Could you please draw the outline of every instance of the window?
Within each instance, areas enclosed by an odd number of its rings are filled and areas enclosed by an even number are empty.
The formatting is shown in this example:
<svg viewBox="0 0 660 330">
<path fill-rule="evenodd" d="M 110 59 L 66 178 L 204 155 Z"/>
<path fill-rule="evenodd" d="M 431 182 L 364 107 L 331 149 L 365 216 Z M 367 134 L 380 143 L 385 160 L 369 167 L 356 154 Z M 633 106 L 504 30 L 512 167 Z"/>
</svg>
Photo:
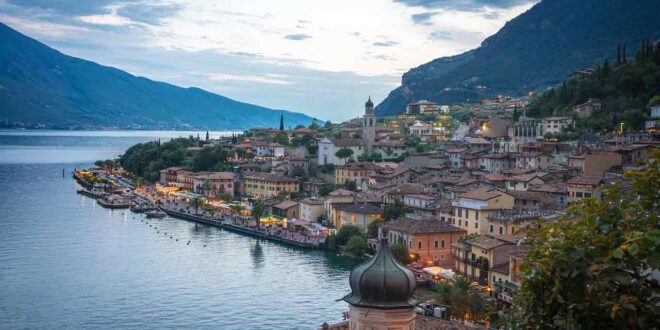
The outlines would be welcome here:
<svg viewBox="0 0 660 330">
<path fill-rule="evenodd" d="M 499 234 L 502 235 L 503 233 L 503 227 L 500 226 L 499 229 Z"/>
<path fill-rule="evenodd" d="M 420 240 L 418 243 L 418 249 L 422 249 L 422 243 Z"/>
<path fill-rule="evenodd" d="M 462 220 L 459 219 L 458 222 L 458 226 L 461 226 L 462 224 Z"/>
<path fill-rule="evenodd" d="M 492 233 L 493 233 L 493 226 L 491 223 L 489 226 L 489 232 Z"/>
<path fill-rule="evenodd" d="M 408 247 L 411 248 L 412 246 L 412 242 L 410 239 L 408 242 Z"/>
<path fill-rule="evenodd" d="M 584 195 L 585 198 L 590 198 L 591 197 L 591 193 L 589 193 L 585 192 Z"/>
<path fill-rule="evenodd" d="M 445 242 L 443 239 L 441 242 L 441 247 L 444 248 L 445 246 Z"/>
<path fill-rule="evenodd" d="M 478 221 L 475 221 L 475 228 L 478 228 Z"/>
<path fill-rule="evenodd" d="M 583 193 L 581 192 L 576 192 L 576 197 L 581 198 L 583 197 Z"/>
<path fill-rule="evenodd" d="M 462 217 L 462 209 L 460 208 L 458 208 L 458 217 Z"/>
<path fill-rule="evenodd" d="M 479 211 L 475 210 L 475 219 L 478 220 L 479 220 Z"/>
<path fill-rule="evenodd" d="M 438 245 L 438 240 L 435 240 L 434 245 L 435 248 L 438 248 L 439 244 Z"/>
</svg>

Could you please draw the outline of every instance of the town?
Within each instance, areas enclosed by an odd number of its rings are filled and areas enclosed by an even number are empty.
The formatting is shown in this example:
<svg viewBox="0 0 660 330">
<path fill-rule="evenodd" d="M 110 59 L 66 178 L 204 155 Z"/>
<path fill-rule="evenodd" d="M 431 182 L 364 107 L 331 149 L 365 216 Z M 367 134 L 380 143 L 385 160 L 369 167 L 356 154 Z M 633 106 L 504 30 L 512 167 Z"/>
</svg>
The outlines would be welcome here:
<svg viewBox="0 0 660 330">
<path fill-rule="evenodd" d="M 626 130 L 622 125 L 617 129 L 593 133 L 578 132 L 579 121 L 600 113 L 600 99 L 590 98 L 574 107 L 572 115 L 534 118 L 527 115 L 531 95 L 519 98 L 503 97 L 449 106 L 423 100 L 408 104 L 405 113 L 390 117 L 375 117 L 372 99 L 365 101 L 363 116 L 338 124 L 329 122 L 286 128 L 286 117 L 281 116 L 278 128 L 256 128 L 216 139 L 202 136 L 150 142 L 132 147 L 117 160 L 98 161 L 94 169 L 76 171 L 74 175 L 83 187 L 79 192 L 97 199 L 103 207 L 128 208 L 152 218 L 168 215 L 304 248 L 332 250 L 355 259 L 369 259 L 378 249 L 380 238 L 388 238 L 393 256 L 413 272 L 418 286 L 463 282 L 484 298 L 482 309 L 456 312 L 433 309 L 430 315 L 447 320 L 469 320 L 478 323 L 486 319 L 486 304 L 499 311 L 510 311 L 520 285 L 520 265 L 529 251 L 528 237 L 545 225 L 565 216 L 570 207 L 588 200 L 600 200 L 609 187 L 631 185 L 624 173 L 643 169 L 658 150 L 657 127 L 660 120 L 660 105 L 650 106 L 651 119 L 644 130 Z M 575 75 L 593 74 L 591 70 L 582 70 Z"/>
</svg>

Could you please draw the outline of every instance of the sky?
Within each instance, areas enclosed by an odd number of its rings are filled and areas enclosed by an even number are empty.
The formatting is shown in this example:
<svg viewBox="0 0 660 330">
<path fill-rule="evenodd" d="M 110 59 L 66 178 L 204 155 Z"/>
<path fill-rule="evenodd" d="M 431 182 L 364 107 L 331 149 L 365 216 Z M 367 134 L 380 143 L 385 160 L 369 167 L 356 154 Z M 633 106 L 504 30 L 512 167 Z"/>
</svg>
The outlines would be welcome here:
<svg viewBox="0 0 660 330">
<path fill-rule="evenodd" d="M 401 75 L 410 69 L 439 57 L 453 55 L 475 48 L 487 37 L 495 33 L 509 20 L 530 8 L 537 0 L 245 0 L 241 1 L 177 0 L 0 0 L 0 21 L 19 31 L 67 54 L 121 69 L 133 74 L 186 87 L 199 87 L 241 101 L 273 108 L 302 112 L 314 117 L 335 122 L 353 118 L 363 113 L 363 104 L 370 95 L 376 104 L 384 99 L 391 90 L 400 84 Z"/>
</svg>

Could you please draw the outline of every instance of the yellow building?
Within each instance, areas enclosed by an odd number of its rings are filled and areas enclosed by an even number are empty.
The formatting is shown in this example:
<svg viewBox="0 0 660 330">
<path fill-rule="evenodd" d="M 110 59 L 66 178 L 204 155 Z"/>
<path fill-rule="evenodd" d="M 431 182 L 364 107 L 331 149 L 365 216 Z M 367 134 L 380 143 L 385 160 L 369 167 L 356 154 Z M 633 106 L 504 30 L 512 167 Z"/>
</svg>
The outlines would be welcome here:
<svg viewBox="0 0 660 330">
<path fill-rule="evenodd" d="M 453 245 L 454 249 L 454 268 L 457 273 L 477 281 L 481 284 L 491 287 L 494 282 L 499 282 L 505 272 L 497 270 L 509 266 L 509 253 L 516 251 L 517 247 L 515 239 L 511 237 L 505 237 L 497 238 L 485 235 L 463 241 Z"/>
<path fill-rule="evenodd" d="M 356 163 L 349 163 L 345 165 L 335 166 L 335 184 L 340 185 L 345 184 L 351 181 L 355 181 L 358 186 L 363 185 L 367 185 L 369 182 L 369 178 L 373 176 L 380 167 L 372 163 L 366 162 L 360 162 Z"/>
<path fill-rule="evenodd" d="M 457 199 L 452 202 L 452 209 L 453 215 L 452 224 L 460 228 L 464 229 L 470 234 L 476 233 L 479 234 L 488 234 L 488 217 L 490 213 L 504 209 L 513 209 L 515 204 L 515 198 L 511 195 L 503 191 L 492 188 L 480 188 L 459 195 Z"/>
<path fill-rule="evenodd" d="M 287 193 L 298 192 L 299 190 L 299 182 L 297 179 L 275 174 L 254 172 L 246 175 L 243 180 L 245 194 L 250 196 L 263 197 L 275 196 L 283 192 Z"/>
</svg>

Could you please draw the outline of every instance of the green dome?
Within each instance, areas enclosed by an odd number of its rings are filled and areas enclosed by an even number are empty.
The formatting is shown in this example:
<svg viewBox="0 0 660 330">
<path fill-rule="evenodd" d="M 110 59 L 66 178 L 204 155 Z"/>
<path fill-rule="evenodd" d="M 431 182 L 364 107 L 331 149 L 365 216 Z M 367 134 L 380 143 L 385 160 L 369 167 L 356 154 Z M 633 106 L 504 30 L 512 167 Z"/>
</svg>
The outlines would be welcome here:
<svg viewBox="0 0 660 330">
<path fill-rule="evenodd" d="M 380 247 L 376 255 L 369 260 L 357 266 L 350 274 L 349 281 L 352 292 L 342 299 L 353 306 L 380 309 L 389 309 L 413 307 L 418 303 L 418 299 L 413 296 L 415 290 L 416 282 L 414 274 L 408 269 L 396 261 L 390 252 L 387 239 L 384 238 L 380 240 Z"/>
</svg>

